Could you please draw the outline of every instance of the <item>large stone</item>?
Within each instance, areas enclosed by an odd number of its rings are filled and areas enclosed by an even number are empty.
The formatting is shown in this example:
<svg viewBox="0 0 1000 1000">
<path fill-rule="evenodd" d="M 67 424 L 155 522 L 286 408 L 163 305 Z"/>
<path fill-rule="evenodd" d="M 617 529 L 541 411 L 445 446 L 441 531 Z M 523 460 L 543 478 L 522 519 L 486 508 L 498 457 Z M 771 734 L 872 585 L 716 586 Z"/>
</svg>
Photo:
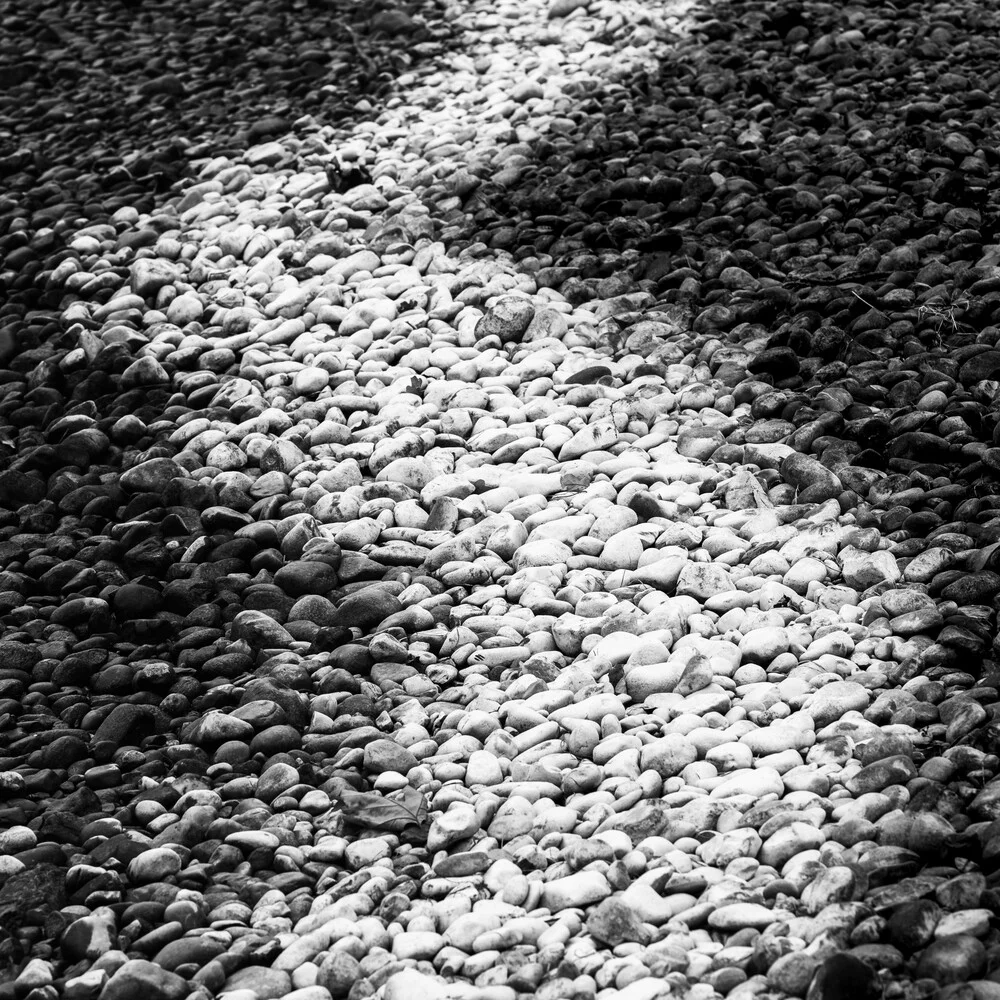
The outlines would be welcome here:
<svg viewBox="0 0 1000 1000">
<path fill-rule="evenodd" d="M 729 573 L 723 566 L 710 563 L 702 563 L 686 562 L 677 579 L 676 590 L 677 596 L 690 596 L 702 601 L 717 594 L 732 591 L 734 588 L 732 579 Z"/>
<path fill-rule="evenodd" d="M 868 708 L 870 700 L 870 691 L 859 683 L 852 681 L 835 681 L 826 684 L 808 698 L 803 708 L 813 718 L 817 729 L 839 720 L 849 711 L 863 711 Z"/>
<path fill-rule="evenodd" d="M 882 995 L 875 972 L 865 963 L 851 954 L 833 954 L 821 964 L 810 985 L 806 995 L 806 1000 L 874 1000 Z"/>
<path fill-rule="evenodd" d="M 583 908 L 603 900 L 612 894 L 612 890 L 605 875 L 597 871 L 583 871 L 543 883 L 542 904 L 554 913 L 569 908 Z"/>
<path fill-rule="evenodd" d="M 294 560 L 279 568 L 274 575 L 274 584 L 293 597 L 299 597 L 310 594 L 315 595 L 325 594 L 337 587 L 337 575 L 334 567 L 325 562 L 302 560 Z"/>
<path fill-rule="evenodd" d="M 901 579 L 902 574 L 895 558 L 890 552 L 883 550 L 868 552 L 853 546 L 847 546 L 838 553 L 844 584 L 860 592 L 882 583 L 894 583 Z"/>
<path fill-rule="evenodd" d="M 797 489 L 797 502 L 805 503 L 822 502 L 836 497 L 843 491 L 843 487 L 836 475 L 815 459 L 803 454 L 795 453 L 782 460 L 779 470 L 784 480 Z"/>
<path fill-rule="evenodd" d="M 173 1000 L 180 1000 L 187 995 L 189 984 L 184 978 L 160 967 L 152 962 L 140 959 L 130 959 L 123 964 L 110 978 L 100 994 L 99 1000 Z"/>
<path fill-rule="evenodd" d="M 935 979 L 941 985 L 966 982 L 971 979 L 976 979 L 986 964 L 986 950 L 982 942 L 970 935 L 948 935 L 936 939 L 926 948 L 917 963 L 916 975 L 921 978 Z"/>
<path fill-rule="evenodd" d="M 234 992 L 238 990 L 248 990 L 259 1000 L 278 1000 L 292 992 L 292 983 L 290 974 L 282 970 L 256 965 L 251 965 L 232 973 L 223 985 L 222 992 Z"/>
<path fill-rule="evenodd" d="M 602 901 L 590 914 L 586 924 L 587 930 L 594 939 L 605 944 L 615 947 L 625 942 L 634 942 L 644 945 L 649 942 L 650 934 L 648 929 L 630 907 L 618 897 L 612 897 Z"/>
<path fill-rule="evenodd" d="M 254 610 L 244 610 L 237 614 L 231 623 L 231 633 L 234 640 L 245 640 L 252 648 L 289 648 L 295 640 L 285 628 L 272 618 L 262 612 Z"/>
<path fill-rule="evenodd" d="M 503 344 L 519 343 L 534 315 L 534 306 L 529 299 L 515 296 L 504 296 L 489 308 L 477 324 L 475 330 L 476 337 L 481 339 L 491 335 L 497 336 Z"/>
<path fill-rule="evenodd" d="M 164 494 L 171 481 L 178 478 L 188 478 L 187 471 L 169 458 L 154 458 L 132 467 L 120 476 L 120 486 L 127 492 Z"/>
</svg>

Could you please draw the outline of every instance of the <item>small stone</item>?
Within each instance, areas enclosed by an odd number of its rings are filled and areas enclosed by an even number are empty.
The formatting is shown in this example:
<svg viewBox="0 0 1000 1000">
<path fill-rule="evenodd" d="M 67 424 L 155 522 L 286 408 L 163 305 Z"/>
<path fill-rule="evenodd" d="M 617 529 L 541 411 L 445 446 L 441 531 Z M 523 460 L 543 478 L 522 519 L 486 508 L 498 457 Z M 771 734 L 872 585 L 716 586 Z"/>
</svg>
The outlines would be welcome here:
<svg viewBox="0 0 1000 1000">
<path fill-rule="evenodd" d="M 411 769 L 417 766 L 419 762 L 412 752 L 389 739 L 380 739 L 367 744 L 364 749 L 364 770 L 371 774 L 395 773 L 405 776 Z"/>
<path fill-rule="evenodd" d="M 650 935 L 648 930 L 628 905 L 616 896 L 604 900 L 591 912 L 587 920 L 586 927 L 591 936 L 600 942 L 615 947 L 625 942 L 634 942 L 644 945 L 649 941 Z"/>
</svg>

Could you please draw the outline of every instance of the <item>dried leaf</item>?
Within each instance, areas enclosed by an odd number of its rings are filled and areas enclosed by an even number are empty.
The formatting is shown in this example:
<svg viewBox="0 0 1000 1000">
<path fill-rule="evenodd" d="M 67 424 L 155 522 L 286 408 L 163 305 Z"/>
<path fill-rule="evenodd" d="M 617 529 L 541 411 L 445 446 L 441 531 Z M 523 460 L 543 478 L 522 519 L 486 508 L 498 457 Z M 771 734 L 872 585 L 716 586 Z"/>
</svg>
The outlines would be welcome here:
<svg viewBox="0 0 1000 1000">
<path fill-rule="evenodd" d="M 426 798 L 414 788 L 407 786 L 393 794 L 391 798 L 375 792 L 356 792 L 344 790 L 341 794 L 340 801 L 345 820 L 350 824 L 368 829 L 383 830 L 399 834 L 410 841 L 425 842 L 429 826 L 429 810 Z"/>
</svg>

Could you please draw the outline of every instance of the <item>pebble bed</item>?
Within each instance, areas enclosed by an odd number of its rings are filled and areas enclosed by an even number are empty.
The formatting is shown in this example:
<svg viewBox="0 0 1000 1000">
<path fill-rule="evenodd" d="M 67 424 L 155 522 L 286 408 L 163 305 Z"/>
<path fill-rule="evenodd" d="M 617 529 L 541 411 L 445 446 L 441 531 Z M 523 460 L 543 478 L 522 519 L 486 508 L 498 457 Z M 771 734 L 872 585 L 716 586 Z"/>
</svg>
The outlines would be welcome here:
<svg viewBox="0 0 1000 1000">
<path fill-rule="evenodd" d="M 530 0 L 374 7 L 336 2 L 243 7 L 241 27 L 221 5 L 181 2 L 164 11 L 97 0 L 85 32 L 72 28 L 79 4 L 24 5 L 1 52 L 0 255 L 0 813 L 0 1000 L 516 1000 L 1000 998 L 1000 759 L 996 602 L 1000 587 L 1000 292 L 999 15 L 977 4 L 859 5 Z M 137 50 L 162 54 L 128 57 L 123 15 L 136 18 Z"/>
</svg>

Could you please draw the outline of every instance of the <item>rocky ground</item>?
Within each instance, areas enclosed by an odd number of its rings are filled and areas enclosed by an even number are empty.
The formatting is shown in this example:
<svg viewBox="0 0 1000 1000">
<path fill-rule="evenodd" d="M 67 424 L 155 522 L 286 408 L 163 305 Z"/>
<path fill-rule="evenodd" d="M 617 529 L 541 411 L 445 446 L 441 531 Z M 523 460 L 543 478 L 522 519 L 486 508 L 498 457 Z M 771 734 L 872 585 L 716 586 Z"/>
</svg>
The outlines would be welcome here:
<svg viewBox="0 0 1000 1000">
<path fill-rule="evenodd" d="M 341 1000 L 588 1000 L 1000 998 L 997 595 L 1000 591 L 1000 201 L 998 13 L 987 5 L 525 0 L 423 4 L 263 3 L 13 0 L 0 46 L 0 884 L 0 1000 Z"/>
</svg>

